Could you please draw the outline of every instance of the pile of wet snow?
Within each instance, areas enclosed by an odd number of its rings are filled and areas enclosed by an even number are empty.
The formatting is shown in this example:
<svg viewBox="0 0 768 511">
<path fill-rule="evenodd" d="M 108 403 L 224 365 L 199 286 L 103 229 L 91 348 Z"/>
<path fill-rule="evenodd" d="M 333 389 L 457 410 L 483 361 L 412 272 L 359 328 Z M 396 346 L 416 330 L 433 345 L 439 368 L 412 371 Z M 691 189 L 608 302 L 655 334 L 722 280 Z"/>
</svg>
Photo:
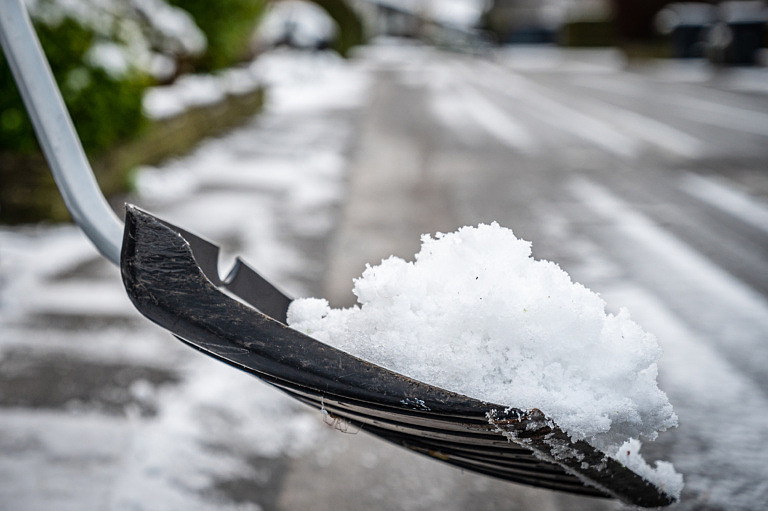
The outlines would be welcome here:
<svg viewBox="0 0 768 511">
<path fill-rule="evenodd" d="M 636 453 L 640 444 L 624 445 L 630 439 L 654 439 L 659 432 L 677 425 L 677 418 L 665 393 L 657 387 L 657 360 L 662 352 L 654 336 L 643 331 L 623 308 L 616 316 L 605 312 L 605 301 L 584 286 L 575 282 L 553 262 L 532 259 L 530 243 L 516 238 L 512 231 L 495 224 L 461 228 L 455 233 L 422 236 L 422 247 L 412 263 L 392 256 L 377 266 L 368 266 L 353 288 L 360 305 L 347 309 L 331 309 L 324 299 L 302 299 L 292 302 L 287 319 L 291 326 L 344 351 L 410 377 L 481 400 L 522 409 L 539 408 L 575 440 L 584 440 L 616 459 L 644 465 L 644 474 L 672 495 L 679 494 L 683 480 L 667 463 L 652 470 Z"/>
</svg>

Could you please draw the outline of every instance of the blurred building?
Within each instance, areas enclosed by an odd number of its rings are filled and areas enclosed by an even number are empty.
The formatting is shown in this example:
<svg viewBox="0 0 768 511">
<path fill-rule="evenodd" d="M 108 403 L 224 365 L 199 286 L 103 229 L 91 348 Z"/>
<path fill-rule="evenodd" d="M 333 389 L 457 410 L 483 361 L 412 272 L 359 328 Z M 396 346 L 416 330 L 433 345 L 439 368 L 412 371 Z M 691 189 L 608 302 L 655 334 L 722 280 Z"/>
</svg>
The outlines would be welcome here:
<svg viewBox="0 0 768 511">
<path fill-rule="evenodd" d="M 421 33 L 424 15 L 421 2 L 414 0 L 356 0 L 354 4 L 356 9 L 363 17 L 368 37 L 385 36 L 417 38 Z"/>
<path fill-rule="evenodd" d="M 620 39 L 634 39 L 648 37 L 653 34 L 653 21 L 656 14 L 661 8 L 673 2 L 666 0 L 494 0 L 488 15 L 488 26 L 501 36 L 502 40 L 513 42 L 529 42 L 525 39 L 546 39 L 554 43 L 565 28 L 591 25 L 592 31 L 600 24 L 610 23 L 613 28 L 613 32 Z M 530 42 L 541 42 L 534 40 Z"/>
<path fill-rule="evenodd" d="M 486 16 L 488 27 L 499 36 L 500 41 L 512 43 L 529 43 L 568 42 L 562 40 L 564 28 L 591 25 L 595 26 L 608 23 L 611 17 L 611 5 L 609 0 L 493 0 Z M 599 41 L 585 41 L 584 44 L 593 45 Z M 596 33 L 593 26 L 590 37 L 594 37 Z M 586 36 L 588 31 L 584 31 Z"/>
<path fill-rule="evenodd" d="M 471 49 L 488 42 L 486 34 L 477 28 L 483 24 L 483 17 L 490 3 L 486 0 L 353 0 L 354 5 L 365 21 L 369 37 L 384 36 L 404 37 L 424 40 L 434 44 L 465 49 Z"/>
</svg>

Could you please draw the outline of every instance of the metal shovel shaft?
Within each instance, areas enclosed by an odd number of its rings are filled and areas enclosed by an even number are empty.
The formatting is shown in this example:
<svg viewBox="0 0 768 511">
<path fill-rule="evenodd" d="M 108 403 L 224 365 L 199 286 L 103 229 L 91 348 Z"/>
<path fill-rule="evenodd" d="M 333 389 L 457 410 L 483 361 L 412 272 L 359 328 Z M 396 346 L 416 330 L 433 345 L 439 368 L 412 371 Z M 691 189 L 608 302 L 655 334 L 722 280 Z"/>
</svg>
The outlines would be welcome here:
<svg viewBox="0 0 768 511">
<path fill-rule="evenodd" d="M 22 0 L 0 0 L 0 42 L 32 122 L 39 141 L 58 188 L 74 220 L 102 254 L 114 264 L 119 265 L 123 226 L 121 221 L 109 206 L 100 190 L 73 125 Z"/>
</svg>

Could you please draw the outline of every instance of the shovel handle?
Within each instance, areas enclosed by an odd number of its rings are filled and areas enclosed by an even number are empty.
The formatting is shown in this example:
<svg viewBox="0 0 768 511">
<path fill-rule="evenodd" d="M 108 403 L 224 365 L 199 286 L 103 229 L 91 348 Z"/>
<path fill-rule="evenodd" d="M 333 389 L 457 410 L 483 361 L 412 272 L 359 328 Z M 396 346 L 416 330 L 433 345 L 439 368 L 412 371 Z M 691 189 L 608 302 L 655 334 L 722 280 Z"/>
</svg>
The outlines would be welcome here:
<svg viewBox="0 0 768 511">
<path fill-rule="evenodd" d="M 123 225 L 102 194 L 73 125 L 22 0 L 0 0 L 0 42 L 32 122 L 41 147 L 50 167 L 57 186 L 73 219 L 101 253 L 114 264 L 119 265 Z"/>
</svg>

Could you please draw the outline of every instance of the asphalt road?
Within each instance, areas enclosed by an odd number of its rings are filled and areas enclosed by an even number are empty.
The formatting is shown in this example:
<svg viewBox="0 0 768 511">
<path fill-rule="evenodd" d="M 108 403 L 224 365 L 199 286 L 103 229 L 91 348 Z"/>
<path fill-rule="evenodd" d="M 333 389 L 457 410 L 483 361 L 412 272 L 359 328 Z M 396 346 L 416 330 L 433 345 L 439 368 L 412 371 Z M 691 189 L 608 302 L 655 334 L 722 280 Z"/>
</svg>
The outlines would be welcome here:
<svg viewBox="0 0 768 511">
<path fill-rule="evenodd" d="M 409 259 L 418 249 L 420 235 L 495 220 L 533 243 L 534 256 L 558 262 L 575 279 L 604 296 L 612 312 L 625 305 L 643 327 L 656 334 L 664 351 L 658 377 L 680 417 L 680 427 L 643 446 L 645 458 L 671 460 L 687 480 L 682 502 L 673 509 L 758 509 L 768 504 L 768 211 L 768 72 L 764 69 L 715 70 L 701 62 L 650 62 L 628 65 L 616 52 L 521 48 L 475 57 L 404 45 L 367 48 L 350 64 L 287 62 L 299 78 L 277 90 L 280 105 L 232 135 L 209 143 L 190 157 L 145 173 L 155 182 L 135 201 L 219 242 L 295 293 L 327 296 L 335 307 L 352 304 L 351 282 L 365 266 L 393 254 Z M 178 345 L 132 312 L 112 271 L 73 230 L 43 228 L 1 231 L 0 235 L 0 509 L 344 509 L 537 510 L 622 509 L 619 503 L 571 496 L 505 483 L 461 472 L 360 433 L 324 425 L 320 416 L 239 374 Z M 330 91 L 310 101 L 296 94 L 319 89 Z"/>
<path fill-rule="evenodd" d="M 366 262 L 376 262 L 392 253 L 409 259 L 418 248 L 419 234 L 454 230 L 457 226 L 497 221 L 533 243 L 534 256 L 558 262 L 573 278 L 603 295 L 612 311 L 626 305 L 638 321 L 657 335 L 667 354 L 660 364 L 660 381 L 680 415 L 680 428 L 643 447 L 649 459 L 671 459 L 689 482 L 679 509 L 756 509 L 768 503 L 762 463 L 768 458 L 768 406 L 768 287 L 768 96 L 759 79 L 768 80 L 765 70 L 713 70 L 701 62 L 628 64 L 612 52 L 561 52 L 557 50 L 511 49 L 481 59 L 430 52 L 402 52 L 378 67 L 351 175 L 350 189 L 325 293 L 338 305 L 351 305 L 348 282 L 361 272 Z M 480 497 L 467 488 L 469 476 L 452 482 L 434 508 L 469 509 L 512 499 L 521 494 L 489 483 Z M 552 509 L 599 508 L 598 503 L 531 490 L 521 493 L 531 499 L 500 506 L 511 509 Z M 340 506 L 350 493 L 331 501 Z"/>
</svg>

